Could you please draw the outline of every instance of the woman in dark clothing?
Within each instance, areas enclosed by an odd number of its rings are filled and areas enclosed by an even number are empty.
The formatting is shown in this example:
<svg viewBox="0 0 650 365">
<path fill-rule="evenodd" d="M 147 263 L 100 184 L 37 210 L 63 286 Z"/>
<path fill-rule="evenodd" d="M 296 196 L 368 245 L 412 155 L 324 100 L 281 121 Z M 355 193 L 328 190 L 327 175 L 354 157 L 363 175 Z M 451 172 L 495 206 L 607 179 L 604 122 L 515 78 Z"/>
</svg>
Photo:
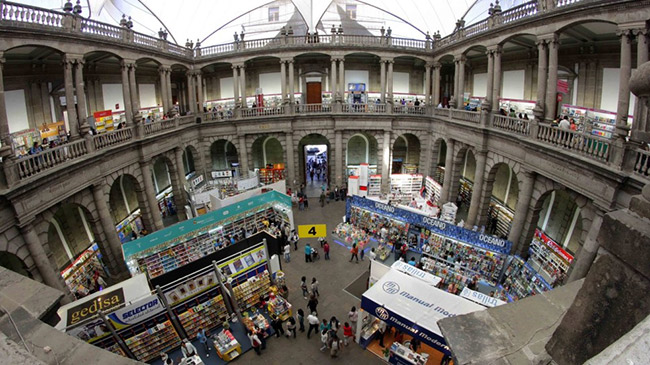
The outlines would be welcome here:
<svg viewBox="0 0 650 365">
<path fill-rule="evenodd" d="M 317 312 L 317 309 L 318 301 L 314 294 L 311 294 L 307 307 L 309 308 L 309 312 L 313 313 L 314 312 L 318 313 Z"/>
</svg>

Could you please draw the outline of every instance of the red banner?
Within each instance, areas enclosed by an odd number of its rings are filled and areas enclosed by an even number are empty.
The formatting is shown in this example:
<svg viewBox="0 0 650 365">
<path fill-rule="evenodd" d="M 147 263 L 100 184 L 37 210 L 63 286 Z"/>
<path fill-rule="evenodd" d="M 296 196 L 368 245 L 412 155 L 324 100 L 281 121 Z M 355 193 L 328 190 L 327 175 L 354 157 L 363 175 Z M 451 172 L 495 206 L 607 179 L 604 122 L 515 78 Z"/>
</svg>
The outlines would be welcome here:
<svg viewBox="0 0 650 365">
<path fill-rule="evenodd" d="M 574 257 L 563 249 L 563 248 L 537 228 L 534 235 L 547 246 L 550 250 L 550 251 L 554 253 L 563 260 L 570 264 L 573 261 Z"/>
</svg>

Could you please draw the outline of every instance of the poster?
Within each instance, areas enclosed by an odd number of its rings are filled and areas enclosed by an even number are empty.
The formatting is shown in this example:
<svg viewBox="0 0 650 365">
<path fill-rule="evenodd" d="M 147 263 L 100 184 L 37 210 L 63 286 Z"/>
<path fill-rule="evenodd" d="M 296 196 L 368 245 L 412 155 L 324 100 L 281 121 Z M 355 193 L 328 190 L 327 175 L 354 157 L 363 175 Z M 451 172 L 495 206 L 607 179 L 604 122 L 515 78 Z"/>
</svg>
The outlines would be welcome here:
<svg viewBox="0 0 650 365">
<path fill-rule="evenodd" d="M 107 131 L 112 131 L 114 128 L 112 110 L 104 110 L 106 111 L 101 111 L 93 113 L 95 120 L 95 128 L 98 134 Z"/>
</svg>

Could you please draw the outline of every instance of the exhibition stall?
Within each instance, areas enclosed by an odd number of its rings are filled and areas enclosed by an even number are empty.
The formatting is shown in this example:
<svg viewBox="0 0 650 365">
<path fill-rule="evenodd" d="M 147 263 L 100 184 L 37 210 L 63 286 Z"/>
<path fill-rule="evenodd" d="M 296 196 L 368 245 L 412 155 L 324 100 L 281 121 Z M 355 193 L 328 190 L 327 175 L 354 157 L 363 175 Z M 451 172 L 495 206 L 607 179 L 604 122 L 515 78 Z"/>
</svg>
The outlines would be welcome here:
<svg viewBox="0 0 650 365">
<path fill-rule="evenodd" d="M 233 205 L 212 211 L 202 216 L 184 221 L 162 230 L 154 232 L 144 237 L 126 243 L 122 246 L 124 258 L 131 273 L 146 272 L 153 278 L 170 272 L 180 267 L 216 252 L 256 232 L 267 229 L 271 222 L 281 223 L 292 225 L 291 198 L 285 194 L 275 191 L 271 191 L 263 194 L 249 198 Z"/>
<path fill-rule="evenodd" d="M 486 309 L 485 307 L 463 298 L 437 289 L 424 272 L 414 267 L 406 268 L 408 274 L 393 267 L 362 295 L 360 325 L 357 332 L 358 344 L 383 357 L 383 349 L 376 345 L 379 335 L 383 337 L 384 345 L 389 346 L 388 361 L 393 364 L 425 364 L 431 357 L 439 362 L 444 354 L 450 355 L 450 350 L 437 324 L 441 319 Z M 423 345 L 416 351 L 411 350 L 407 344 L 416 338 Z M 397 332 L 380 334 L 379 328 L 390 325 Z"/>
<path fill-rule="evenodd" d="M 101 289 L 96 287 L 96 276 L 106 277 L 107 274 L 102 261 L 103 256 L 97 243 L 93 242 L 87 249 L 83 251 L 65 268 L 61 270 L 61 274 L 68 288 L 77 296 L 85 296 L 96 290 Z"/>
</svg>

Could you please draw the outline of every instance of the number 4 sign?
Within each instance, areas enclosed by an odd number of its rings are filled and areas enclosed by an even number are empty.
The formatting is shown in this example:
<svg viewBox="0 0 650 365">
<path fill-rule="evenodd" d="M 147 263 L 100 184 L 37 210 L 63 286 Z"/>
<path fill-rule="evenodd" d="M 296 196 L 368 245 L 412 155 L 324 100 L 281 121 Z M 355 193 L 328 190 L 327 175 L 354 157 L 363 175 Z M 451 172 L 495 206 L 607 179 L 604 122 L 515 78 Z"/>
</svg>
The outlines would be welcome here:
<svg viewBox="0 0 650 365">
<path fill-rule="evenodd" d="M 327 237 L 327 229 L 325 224 L 314 224 L 310 225 L 298 225 L 298 234 L 300 238 L 306 238 Z"/>
</svg>

